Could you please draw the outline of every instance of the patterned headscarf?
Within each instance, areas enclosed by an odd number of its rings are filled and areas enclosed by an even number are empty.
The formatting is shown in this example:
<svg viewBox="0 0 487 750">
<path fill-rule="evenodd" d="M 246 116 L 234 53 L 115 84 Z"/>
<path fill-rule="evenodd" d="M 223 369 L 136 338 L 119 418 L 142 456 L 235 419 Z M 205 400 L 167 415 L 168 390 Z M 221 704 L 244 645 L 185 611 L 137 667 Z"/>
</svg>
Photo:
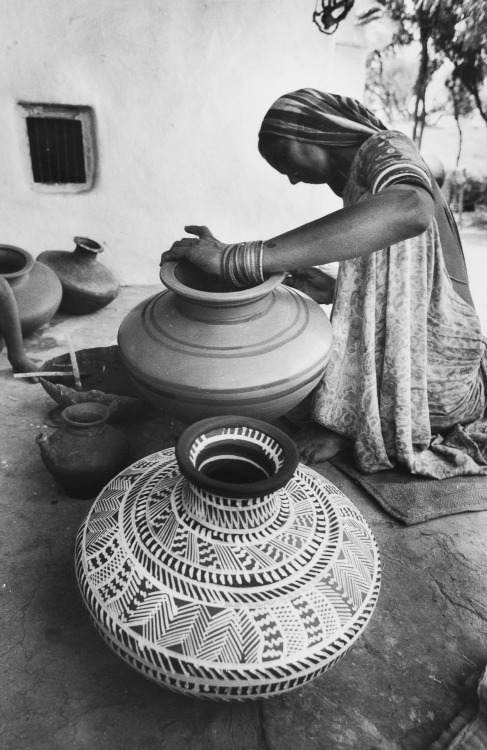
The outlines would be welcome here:
<svg viewBox="0 0 487 750">
<path fill-rule="evenodd" d="M 360 145 L 377 131 L 387 130 L 386 126 L 369 110 L 355 99 L 323 92 L 310 88 L 304 88 L 281 97 L 275 102 L 264 117 L 259 135 L 269 134 L 304 142 L 330 146 L 347 146 Z"/>
</svg>

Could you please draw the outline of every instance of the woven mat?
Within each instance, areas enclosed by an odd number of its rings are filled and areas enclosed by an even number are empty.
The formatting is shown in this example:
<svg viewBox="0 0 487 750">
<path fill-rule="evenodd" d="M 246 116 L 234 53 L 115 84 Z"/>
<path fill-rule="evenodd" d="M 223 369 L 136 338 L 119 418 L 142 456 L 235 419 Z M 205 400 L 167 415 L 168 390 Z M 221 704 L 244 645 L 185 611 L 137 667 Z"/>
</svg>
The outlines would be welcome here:
<svg viewBox="0 0 487 750">
<path fill-rule="evenodd" d="M 469 677 L 466 684 L 467 694 L 467 702 L 464 708 L 451 724 L 431 746 L 429 750 L 486 750 L 487 746 L 487 670 L 481 675 L 475 673 Z"/>
<path fill-rule="evenodd" d="M 364 474 L 357 469 L 351 452 L 343 451 L 329 461 L 364 488 L 382 507 L 386 512 L 406 525 L 412 525 L 443 516 L 469 511 L 487 510 L 487 476 L 461 476 L 439 480 L 414 476 L 402 469 L 389 470 L 370 475 Z"/>
</svg>

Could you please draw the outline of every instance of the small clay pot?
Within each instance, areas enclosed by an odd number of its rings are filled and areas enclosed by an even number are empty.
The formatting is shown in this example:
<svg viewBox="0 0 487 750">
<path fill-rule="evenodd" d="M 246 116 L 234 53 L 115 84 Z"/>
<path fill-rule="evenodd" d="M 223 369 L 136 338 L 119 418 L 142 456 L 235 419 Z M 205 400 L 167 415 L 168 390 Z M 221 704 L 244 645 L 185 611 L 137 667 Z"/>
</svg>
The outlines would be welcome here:
<svg viewBox="0 0 487 750">
<path fill-rule="evenodd" d="M 68 494 L 74 497 L 84 499 L 92 498 L 119 472 L 127 465 L 130 451 L 129 443 L 121 433 L 106 423 L 110 415 L 110 409 L 104 404 L 87 402 L 67 407 L 62 412 L 63 426 L 48 437 L 44 432 L 37 435 L 36 440 L 40 448 L 42 460 L 47 469 Z"/>
<path fill-rule="evenodd" d="M 71 314 L 88 314 L 102 308 L 110 303 L 118 295 L 120 284 L 112 272 L 97 260 L 99 254 L 103 251 L 103 246 L 87 237 L 74 237 L 75 247 L 74 251 L 64 251 L 52 250 L 41 253 L 38 257 L 39 261 L 52 269 L 57 275 L 61 281 L 63 291 L 61 310 Z"/>
</svg>

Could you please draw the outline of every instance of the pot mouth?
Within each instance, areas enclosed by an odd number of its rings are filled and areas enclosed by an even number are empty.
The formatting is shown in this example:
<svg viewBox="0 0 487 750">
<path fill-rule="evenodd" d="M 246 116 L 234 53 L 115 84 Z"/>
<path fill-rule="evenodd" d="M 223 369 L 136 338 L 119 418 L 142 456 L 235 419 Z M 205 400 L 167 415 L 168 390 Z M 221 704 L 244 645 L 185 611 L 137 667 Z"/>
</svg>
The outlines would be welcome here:
<svg viewBox="0 0 487 750">
<path fill-rule="evenodd" d="M 182 475 L 195 486 L 219 497 L 242 498 L 254 498 L 266 496 L 285 486 L 293 475 L 299 462 L 298 451 L 293 441 L 283 432 L 274 426 L 260 420 L 237 416 L 222 416 L 202 420 L 187 428 L 181 435 L 176 446 L 176 458 Z"/>
<path fill-rule="evenodd" d="M 97 254 L 103 252 L 104 248 L 97 242 L 89 238 L 80 236 L 76 236 L 73 238 L 77 247 L 80 247 L 85 250 L 92 253 Z"/>
<path fill-rule="evenodd" d="M 231 288 L 221 279 L 211 274 L 204 272 L 188 261 L 183 260 L 167 261 L 161 266 L 160 279 L 167 288 L 185 298 L 200 301 L 231 304 L 237 302 L 243 302 L 258 299 L 266 295 L 278 286 L 283 280 L 286 274 L 282 272 L 269 275 L 263 283 L 245 289 L 235 290 Z"/>
<path fill-rule="evenodd" d="M 110 415 L 110 409 L 104 404 L 93 402 L 83 402 L 85 403 L 74 404 L 63 409 L 61 415 L 64 422 L 71 426 L 92 428 L 90 427 L 96 427 L 104 423 Z"/>
<path fill-rule="evenodd" d="M 28 251 L 16 246 L 0 244 L 0 275 L 7 279 L 13 279 L 24 275 L 30 271 L 34 265 L 35 261 L 33 257 Z"/>
</svg>

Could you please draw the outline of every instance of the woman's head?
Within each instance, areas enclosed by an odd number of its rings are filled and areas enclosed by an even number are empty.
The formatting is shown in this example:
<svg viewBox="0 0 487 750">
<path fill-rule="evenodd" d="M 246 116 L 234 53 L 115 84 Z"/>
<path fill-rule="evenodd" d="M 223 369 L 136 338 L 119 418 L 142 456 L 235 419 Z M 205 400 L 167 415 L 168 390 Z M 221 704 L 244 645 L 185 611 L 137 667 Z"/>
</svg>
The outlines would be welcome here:
<svg viewBox="0 0 487 750">
<path fill-rule="evenodd" d="M 355 99 L 323 92 L 309 88 L 305 88 L 280 97 L 267 112 L 263 120 L 259 134 L 259 145 L 268 141 L 270 136 L 284 137 L 300 141 L 328 146 L 353 146 L 360 145 L 375 132 L 388 129 L 370 110 Z"/>
<path fill-rule="evenodd" d="M 301 89 L 279 98 L 272 106 L 264 117 L 259 134 L 259 152 L 277 170 L 288 175 L 291 181 L 318 182 L 329 182 L 329 179 L 320 179 L 327 174 L 325 161 L 329 165 L 334 161 L 333 157 L 334 151 L 350 148 L 356 149 L 375 132 L 386 129 L 385 125 L 357 100 L 311 89 Z M 309 166 L 309 170 L 296 169 L 296 175 L 303 171 L 305 178 L 292 180 L 291 176 L 296 160 L 304 167 Z M 318 160 L 318 168 L 312 169 L 312 163 L 314 158 Z M 289 156 L 292 163 L 286 163 Z M 306 175 L 312 178 L 307 180 Z"/>
</svg>

